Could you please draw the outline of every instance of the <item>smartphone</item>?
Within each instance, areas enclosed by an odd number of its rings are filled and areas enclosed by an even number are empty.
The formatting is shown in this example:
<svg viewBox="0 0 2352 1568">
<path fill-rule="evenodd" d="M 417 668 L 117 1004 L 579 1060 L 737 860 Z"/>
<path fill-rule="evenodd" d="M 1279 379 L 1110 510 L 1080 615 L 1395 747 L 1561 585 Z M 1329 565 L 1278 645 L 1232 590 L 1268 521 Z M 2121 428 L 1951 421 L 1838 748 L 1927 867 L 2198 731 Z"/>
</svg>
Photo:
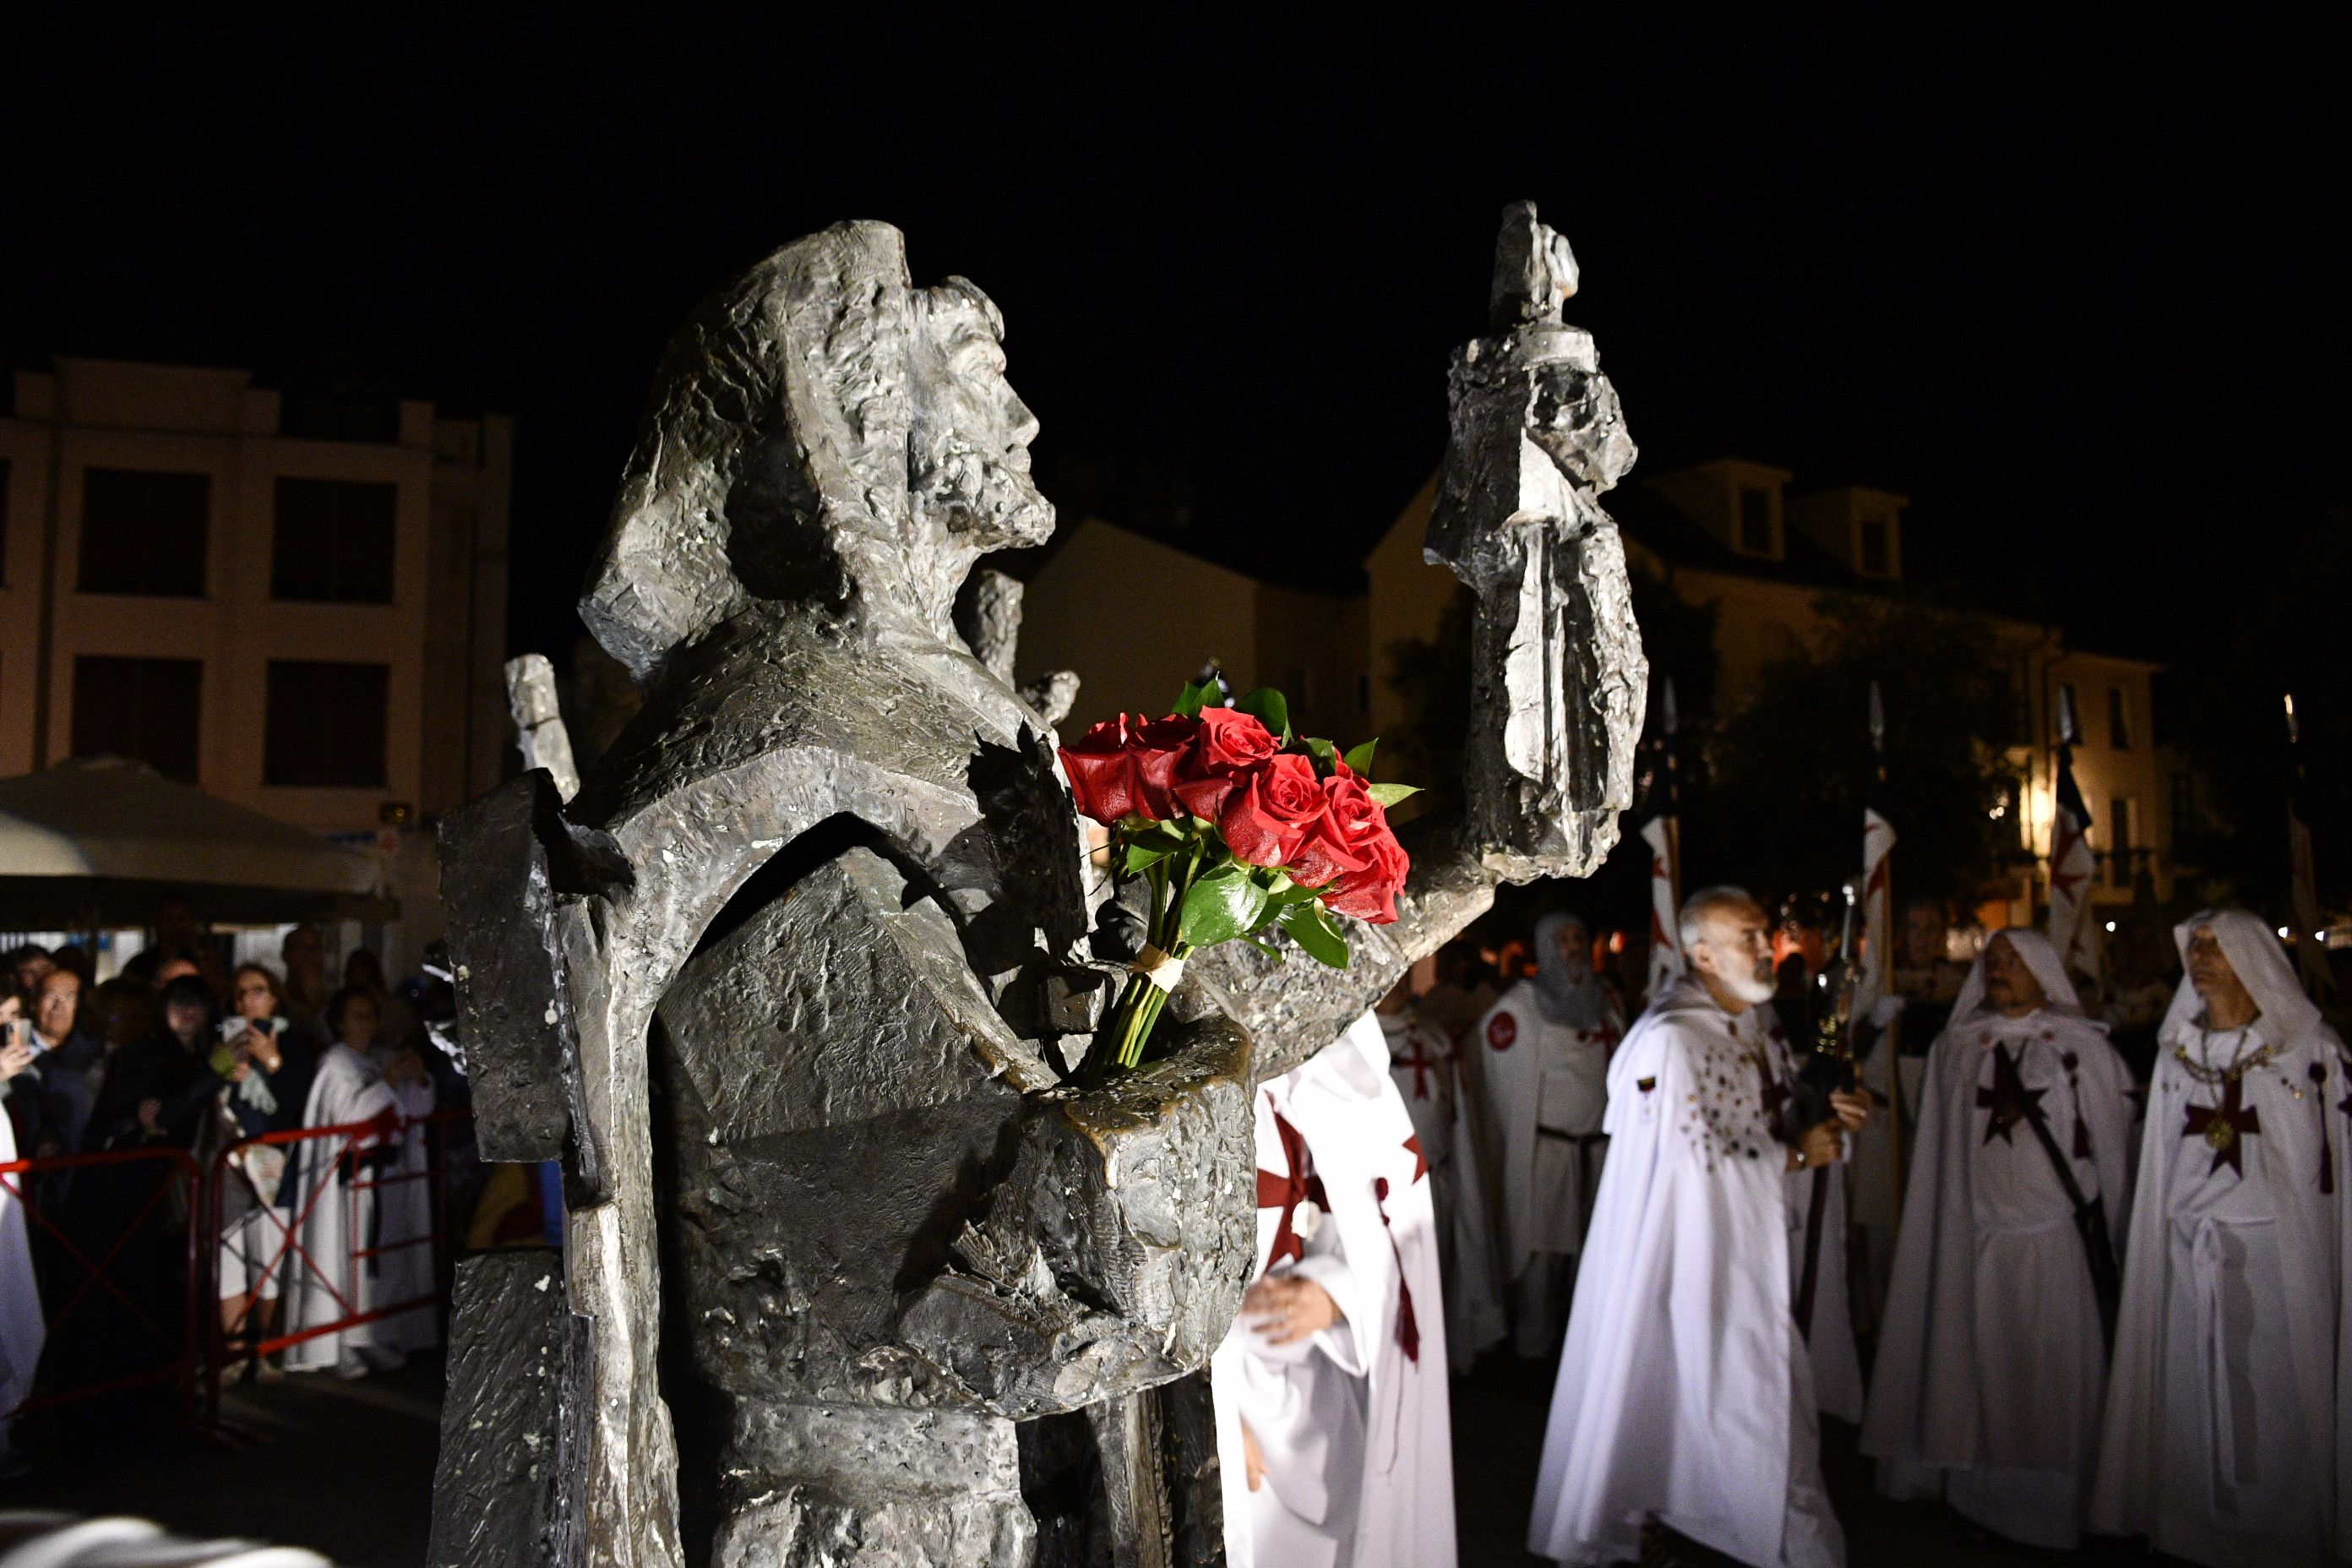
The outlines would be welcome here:
<svg viewBox="0 0 2352 1568">
<path fill-rule="evenodd" d="M 34 1034 L 31 1020 L 23 1018 L 8 1020 L 5 1026 L 0 1026 L 0 1045 L 8 1047 L 26 1046 L 39 1051 L 41 1044 Z"/>
</svg>

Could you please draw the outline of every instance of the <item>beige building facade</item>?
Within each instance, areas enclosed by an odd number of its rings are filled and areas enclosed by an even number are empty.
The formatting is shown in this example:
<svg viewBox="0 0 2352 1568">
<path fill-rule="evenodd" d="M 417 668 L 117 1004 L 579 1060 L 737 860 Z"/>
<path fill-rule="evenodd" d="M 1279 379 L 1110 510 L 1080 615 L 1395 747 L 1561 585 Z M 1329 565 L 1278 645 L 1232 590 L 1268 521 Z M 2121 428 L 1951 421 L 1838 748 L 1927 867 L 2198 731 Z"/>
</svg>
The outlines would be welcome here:
<svg viewBox="0 0 2352 1568">
<path fill-rule="evenodd" d="M 1270 586 L 1161 542 L 1089 518 L 1032 578 L 1020 649 L 1024 679 L 1049 668 L 1075 668 L 1085 681 L 1073 724 L 1137 709 L 1158 713 L 1205 659 L 1216 659 L 1239 686 L 1275 684 L 1291 694 L 1301 728 L 1344 741 L 1396 732 L 1407 715 L 1390 678 L 1398 644 L 1435 641 L 1457 591 L 1452 572 L 1423 558 L 1435 479 L 1412 499 L 1365 558 L 1362 595 L 1312 595 Z M 1772 661 L 1818 650 L 1828 629 L 1823 596 L 1887 596 L 1904 584 L 1903 496 L 1853 484 L 1796 495 L 1788 469 L 1727 458 L 1624 486 L 1607 499 L 1622 525 L 1630 565 L 1715 615 L 1717 706 L 1729 710 L 1753 693 Z M 2075 777 L 2094 816 L 2093 844 L 2101 856 L 2100 903 L 2127 903 L 2137 870 L 2152 872 L 2158 899 L 2172 898 L 2174 817 L 2188 807 L 2180 764 L 2155 743 L 2152 662 L 2070 646 L 2060 627 L 1990 616 L 2025 743 L 2010 753 L 2021 788 L 2002 812 L 2017 824 L 2020 868 L 2009 891 L 2007 919 L 2022 924 L 2045 897 L 2061 693 L 2076 714 Z"/>
<path fill-rule="evenodd" d="M 0 435 L 0 776 L 35 770 L 76 754 L 129 754 L 223 798 L 318 832 L 383 841 L 398 891 L 430 901 L 430 847 L 416 842 L 418 826 L 495 783 L 504 766 L 507 722 L 503 692 L 512 426 L 507 417 L 447 418 L 427 401 L 341 397 L 256 385 L 249 372 L 59 357 L 47 373 L 17 373 Z"/>
</svg>

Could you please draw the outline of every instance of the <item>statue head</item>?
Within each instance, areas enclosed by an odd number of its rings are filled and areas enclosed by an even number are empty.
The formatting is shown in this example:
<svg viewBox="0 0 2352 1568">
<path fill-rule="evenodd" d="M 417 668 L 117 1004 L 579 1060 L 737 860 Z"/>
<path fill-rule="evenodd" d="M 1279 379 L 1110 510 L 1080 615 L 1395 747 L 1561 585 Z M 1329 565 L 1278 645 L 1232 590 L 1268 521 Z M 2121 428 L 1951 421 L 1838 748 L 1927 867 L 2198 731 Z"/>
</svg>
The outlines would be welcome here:
<svg viewBox="0 0 2352 1568">
<path fill-rule="evenodd" d="M 951 604 L 974 560 L 991 550 L 1043 542 L 1052 531 L 1053 510 L 1031 483 L 1027 448 L 1037 422 L 1005 381 L 1002 316 L 980 289 L 959 278 L 921 291 L 910 286 L 901 234 L 885 223 L 841 224 L 778 250 L 705 303 L 672 341 L 581 608 L 596 638 L 644 683 L 676 652 L 757 605 L 799 609 L 861 627 L 951 638 Z"/>
</svg>

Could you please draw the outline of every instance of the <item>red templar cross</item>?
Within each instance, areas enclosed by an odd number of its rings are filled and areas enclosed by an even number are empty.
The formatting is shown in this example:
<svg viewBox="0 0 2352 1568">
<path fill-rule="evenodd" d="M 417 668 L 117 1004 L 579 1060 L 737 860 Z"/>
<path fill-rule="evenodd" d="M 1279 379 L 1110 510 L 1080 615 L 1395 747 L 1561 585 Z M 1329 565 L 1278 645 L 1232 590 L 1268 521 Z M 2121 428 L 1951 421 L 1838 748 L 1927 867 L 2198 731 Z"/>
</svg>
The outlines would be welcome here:
<svg viewBox="0 0 2352 1568">
<path fill-rule="evenodd" d="M 1442 1059 L 1429 1055 L 1420 1033 L 1416 1030 L 1409 1033 L 1407 1037 L 1412 1054 L 1398 1059 L 1400 1065 L 1411 1066 L 1412 1072 L 1412 1098 L 1416 1100 L 1430 1100 L 1429 1077 L 1443 1067 Z"/>
<path fill-rule="evenodd" d="M 2227 1081 L 2221 1105 L 2210 1107 L 2191 1104 L 2187 1109 L 2182 1136 L 2201 1136 L 2215 1152 L 2209 1173 L 2217 1173 L 2225 1163 L 2242 1178 L 2243 1138 L 2261 1134 L 2258 1109 L 2242 1103 L 2242 1082 L 2234 1078 Z"/>
</svg>

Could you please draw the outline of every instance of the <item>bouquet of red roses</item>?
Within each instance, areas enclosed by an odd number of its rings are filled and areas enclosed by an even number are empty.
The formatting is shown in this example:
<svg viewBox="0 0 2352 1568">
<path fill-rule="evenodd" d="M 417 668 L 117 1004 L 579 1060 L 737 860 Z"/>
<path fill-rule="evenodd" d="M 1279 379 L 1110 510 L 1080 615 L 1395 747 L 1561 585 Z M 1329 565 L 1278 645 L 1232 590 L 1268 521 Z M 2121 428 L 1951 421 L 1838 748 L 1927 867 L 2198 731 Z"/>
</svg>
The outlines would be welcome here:
<svg viewBox="0 0 2352 1568">
<path fill-rule="evenodd" d="M 1328 740 L 1292 735 L 1284 696 L 1269 688 L 1250 692 L 1233 706 L 1212 705 L 1215 685 L 1187 685 L 1174 712 L 1157 720 L 1125 714 L 1098 724 L 1060 752 L 1080 814 L 1110 828 L 1114 871 L 1146 879 L 1150 892 L 1147 945 L 1133 965 L 1112 1020 L 1082 1071 L 1134 1068 L 1186 958 L 1199 948 L 1240 939 L 1279 959 L 1260 933 L 1277 925 L 1308 955 L 1332 967 L 1346 968 L 1349 953 L 1335 915 L 1389 924 L 1407 874 L 1408 858 L 1387 823 L 1385 808 L 1416 792 L 1409 785 L 1370 783 L 1371 742 L 1341 755 Z"/>
</svg>

